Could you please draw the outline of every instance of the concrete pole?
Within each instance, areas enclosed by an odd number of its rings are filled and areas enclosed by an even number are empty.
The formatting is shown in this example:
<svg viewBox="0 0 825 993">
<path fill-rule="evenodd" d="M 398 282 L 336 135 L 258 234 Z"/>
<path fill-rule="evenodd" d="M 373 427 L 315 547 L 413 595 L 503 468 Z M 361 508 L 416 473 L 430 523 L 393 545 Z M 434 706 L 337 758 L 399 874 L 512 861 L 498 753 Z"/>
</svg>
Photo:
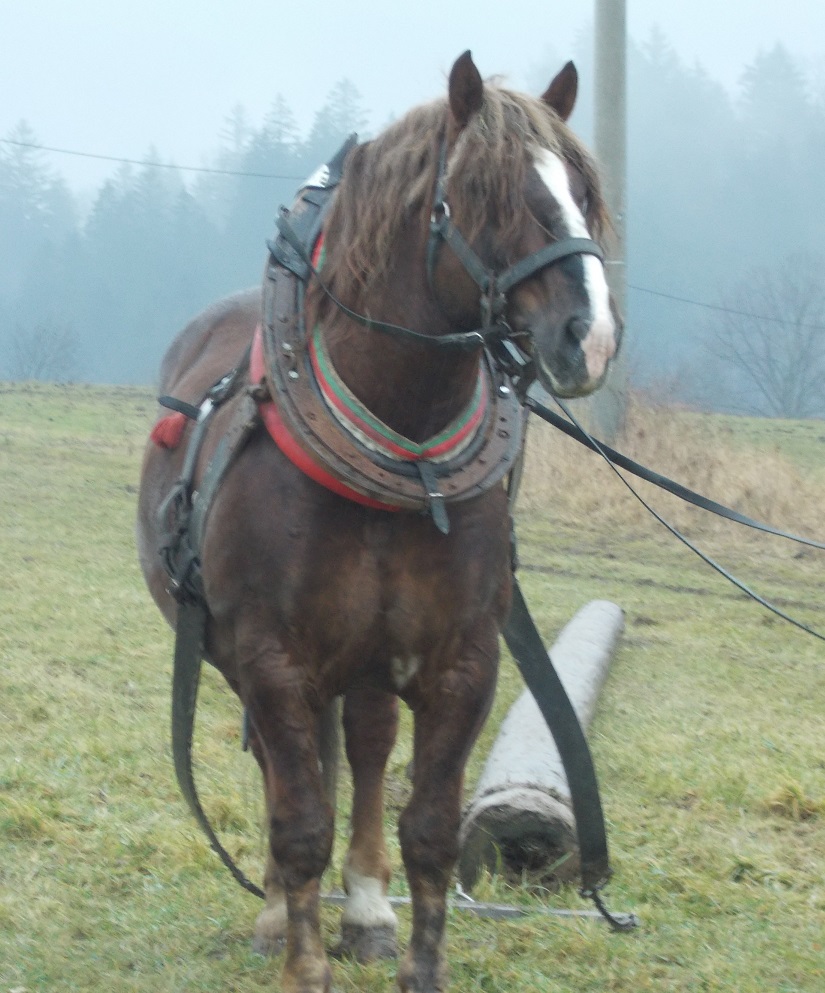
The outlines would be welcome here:
<svg viewBox="0 0 825 993">
<path fill-rule="evenodd" d="M 462 885 L 470 890 L 483 866 L 518 880 L 524 870 L 544 875 L 547 880 L 568 881 L 576 876 L 579 865 L 575 823 L 570 802 L 570 791 L 556 746 L 531 692 L 525 691 L 507 714 L 462 822 L 458 871 Z M 583 728 L 589 725 L 623 625 L 623 613 L 618 606 L 608 601 L 592 601 L 580 610 L 564 628 L 549 653 Z"/>
<path fill-rule="evenodd" d="M 622 318 L 626 313 L 626 279 L 625 256 L 626 206 L 626 0 L 595 0 L 595 153 L 600 165 L 606 199 L 614 222 L 615 234 L 610 243 L 606 264 L 608 284 Z M 628 385 L 627 352 L 626 346 L 614 360 L 607 382 L 596 395 L 592 403 L 592 427 L 595 434 L 608 442 L 613 442 L 623 426 L 626 409 Z"/>
</svg>

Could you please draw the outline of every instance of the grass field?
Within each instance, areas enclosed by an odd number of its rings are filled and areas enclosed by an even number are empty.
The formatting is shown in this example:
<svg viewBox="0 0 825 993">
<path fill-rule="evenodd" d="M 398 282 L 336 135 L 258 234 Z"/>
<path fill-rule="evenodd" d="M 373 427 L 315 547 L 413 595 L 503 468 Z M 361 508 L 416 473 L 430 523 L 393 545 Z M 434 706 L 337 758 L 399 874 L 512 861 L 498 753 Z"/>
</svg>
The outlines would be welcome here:
<svg viewBox="0 0 825 993">
<path fill-rule="evenodd" d="M 578 607 L 593 598 L 611 598 L 626 612 L 626 628 L 590 736 L 603 793 L 615 873 L 608 903 L 641 916 L 641 930 L 616 936 L 599 922 L 535 915 L 507 924 L 450 914 L 448 935 L 454 990 L 580 993 L 611 991 L 734 991 L 740 993 L 820 993 L 825 987 L 825 655 L 824 645 L 752 605 L 632 505 L 620 484 L 575 442 L 535 430 L 532 462 L 519 514 L 523 586 L 548 643 Z M 167 741 L 172 639 L 143 588 L 132 540 L 136 485 L 143 444 L 155 410 L 148 390 L 0 384 L 0 904 L 0 993 L 90 990 L 166 993 L 277 989 L 278 965 L 253 955 L 249 940 L 258 902 L 237 888 L 209 850 L 177 794 Z M 711 495 L 792 530 L 825 533 L 825 424 L 757 421 L 635 409 L 621 448 Z M 197 773 L 207 808 L 227 844 L 249 873 L 259 875 L 263 840 L 257 774 L 240 750 L 239 708 L 212 671 L 205 674 L 196 745 Z M 824 555 L 709 521 L 660 495 L 652 501 L 741 578 L 808 624 L 823 629 Z M 487 876 L 473 895 L 538 908 L 583 906 L 573 889 L 554 894 Z M 334 965 L 338 992 L 391 990 L 394 966 Z M 521 688 L 506 660 L 494 715 L 472 760 L 471 779 L 477 775 L 499 719 Z M 406 800 L 409 745 L 405 735 L 392 758 L 389 816 L 394 820 Z M 343 784 L 336 859 L 347 835 L 347 784 Z M 339 911 L 325 907 L 324 926 L 331 945 Z M 396 847 L 394 893 L 405 892 Z"/>
</svg>

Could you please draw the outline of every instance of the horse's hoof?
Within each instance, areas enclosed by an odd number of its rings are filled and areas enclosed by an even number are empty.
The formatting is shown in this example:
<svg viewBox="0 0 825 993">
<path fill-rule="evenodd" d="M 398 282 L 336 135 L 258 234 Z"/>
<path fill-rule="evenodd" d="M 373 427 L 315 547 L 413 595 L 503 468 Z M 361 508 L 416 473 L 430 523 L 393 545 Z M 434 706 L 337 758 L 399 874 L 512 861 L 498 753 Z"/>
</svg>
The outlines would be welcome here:
<svg viewBox="0 0 825 993">
<path fill-rule="evenodd" d="M 262 910 L 256 919 L 252 944 L 252 948 L 255 953 L 267 957 L 274 957 L 280 954 L 286 946 L 287 922 L 287 917 L 285 901 L 273 901 Z"/>
<path fill-rule="evenodd" d="M 395 927 L 391 925 L 380 925 L 371 927 L 349 924 L 341 924 L 341 938 L 337 946 L 332 950 L 331 955 L 336 958 L 352 958 L 363 964 L 382 959 L 393 959 L 397 957 L 398 950 Z"/>
<path fill-rule="evenodd" d="M 444 993 L 449 986 L 446 965 L 443 959 L 430 953 L 414 958 L 408 949 L 403 961 L 399 967 L 396 978 L 399 993 Z"/>
<path fill-rule="evenodd" d="M 256 932 L 253 937 L 252 942 L 252 949 L 254 953 L 266 957 L 276 957 L 283 951 L 286 946 L 286 938 L 283 936 L 272 936 Z"/>
</svg>

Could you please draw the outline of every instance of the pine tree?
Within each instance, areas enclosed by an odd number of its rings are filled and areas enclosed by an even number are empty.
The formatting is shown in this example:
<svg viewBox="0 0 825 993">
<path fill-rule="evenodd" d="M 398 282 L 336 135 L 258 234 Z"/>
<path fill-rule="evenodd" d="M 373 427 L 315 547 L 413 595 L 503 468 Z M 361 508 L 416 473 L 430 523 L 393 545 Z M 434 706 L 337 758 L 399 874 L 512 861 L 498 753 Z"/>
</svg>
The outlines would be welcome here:
<svg viewBox="0 0 825 993">
<path fill-rule="evenodd" d="M 353 83 L 345 78 L 336 83 L 330 92 L 325 103 L 315 116 L 313 124 L 304 149 L 305 162 L 310 170 L 328 161 L 351 133 L 362 133 L 367 123 L 367 116 L 363 107 L 361 95 Z"/>
</svg>

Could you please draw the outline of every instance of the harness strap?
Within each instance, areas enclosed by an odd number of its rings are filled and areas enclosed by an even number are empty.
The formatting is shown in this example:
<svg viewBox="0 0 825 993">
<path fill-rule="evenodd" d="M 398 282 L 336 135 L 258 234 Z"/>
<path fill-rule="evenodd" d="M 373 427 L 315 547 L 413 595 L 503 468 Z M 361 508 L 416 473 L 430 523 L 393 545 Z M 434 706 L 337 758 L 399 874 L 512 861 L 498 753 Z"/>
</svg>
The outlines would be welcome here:
<svg viewBox="0 0 825 993">
<path fill-rule="evenodd" d="M 587 741 L 571 702 L 555 669 L 529 611 L 518 582 L 514 576 L 511 612 L 503 632 L 506 643 L 552 734 L 560 756 L 570 790 L 581 861 L 581 895 L 592 900 L 616 930 L 629 930 L 636 926 L 636 918 L 610 915 L 596 897 L 611 877 L 604 819 L 596 775 Z"/>
<path fill-rule="evenodd" d="M 186 418 L 197 421 L 201 409 L 197 406 L 169 395 L 162 395 L 157 398 L 160 405 L 179 413 L 183 414 Z"/>
<path fill-rule="evenodd" d="M 168 396 L 159 397 L 160 404 L 174 409 L 195 420 L 178 478 L 157 511 L 162 537 L 160 552 L 164 567 L 171 579 L 170 591 L 177 600 L 202 598 L 200 574 L 200 531 L 196 545 L 191 540 L 191 520 L 197 501 L 194 489 L 194 478 L 200 453 L 212 416 L 218 407 L 236 394 L 249 366 L 249 348 L 237 365 L 209 389 L 199 407 Z M 213 472 L 206 471 L 201 487 L 213 485 L 213 493 L 229 462 L 221 467 L 218 479 L 212 480 Z M 237 453 L 246 433 L 241 433 L 232 449 L 232 456 Z M 208 501 L 201 501 L 197 511 L 201 516 L 208 508 Z M 249 421 L 249 411 L 247 407 L 242 413 L 242 420 Z"/>
<path fill-rule="evenodd" d="M 200 568 L 200 557 L 206 518 L 214 497 L 229 468 L 259 421 L 256 403 L 250 392 L 237 398 L 237 407 L 226 432 L 207 466 L 197 492 L 191 490 L 194 470 L 205 432 L 215 406 L 211 400 L 204 403 L 185 458 L 186 470 L 162 508 L 162 515 L 173 514 L 176 539 L 174 548 L 168 549 L 164 559 L 173 581 L 173 591 L 178 601 L 172 686 L 171 728 L 172 750 L 176 776 L 182 795 L 214 851 L 242 887 L 254 895 L 264 899 L 264 893 L 242 873 L 218 839 L 201 805 L 194 780 L 192 765 L 192 746 L 198 689 L 204 653 L 208 609 L 204 600 Z M 240 381 L 240 374 L 234 369 L 228 394 Z M 221 381 L 225 390 L 229 376 Z"/>
<path fill-rule="evenodd" d="M 191 812 L 208 839 L 212 848 L 242 887 L 259 898 L 264 898 L 264 892 L 246 877 L 220 843 L 200 803 L 193 777 L 192 762 L 192 743 L 198 690 L 204 647 L 206 623 L 208 612 L 204 602 L 198 600 L 181 602 L 178 607 L 172 688 L 172 710 L 171 717 L 173 758 L 178 784 Z"/>
<path fill-rule="evenodd" d="M 237 404 L 229 425 L 222 437 L 206 469 L 192 505 L 191 522 L 191 544 L 199 557 L 201 552 L 207 515 L 212 506 L 216 494 L 230 466 L 234 461 L 254 428 L 261 421 L 257 402 L 250 393 L 246 392 L 237 400 Z"/>
</svg>

